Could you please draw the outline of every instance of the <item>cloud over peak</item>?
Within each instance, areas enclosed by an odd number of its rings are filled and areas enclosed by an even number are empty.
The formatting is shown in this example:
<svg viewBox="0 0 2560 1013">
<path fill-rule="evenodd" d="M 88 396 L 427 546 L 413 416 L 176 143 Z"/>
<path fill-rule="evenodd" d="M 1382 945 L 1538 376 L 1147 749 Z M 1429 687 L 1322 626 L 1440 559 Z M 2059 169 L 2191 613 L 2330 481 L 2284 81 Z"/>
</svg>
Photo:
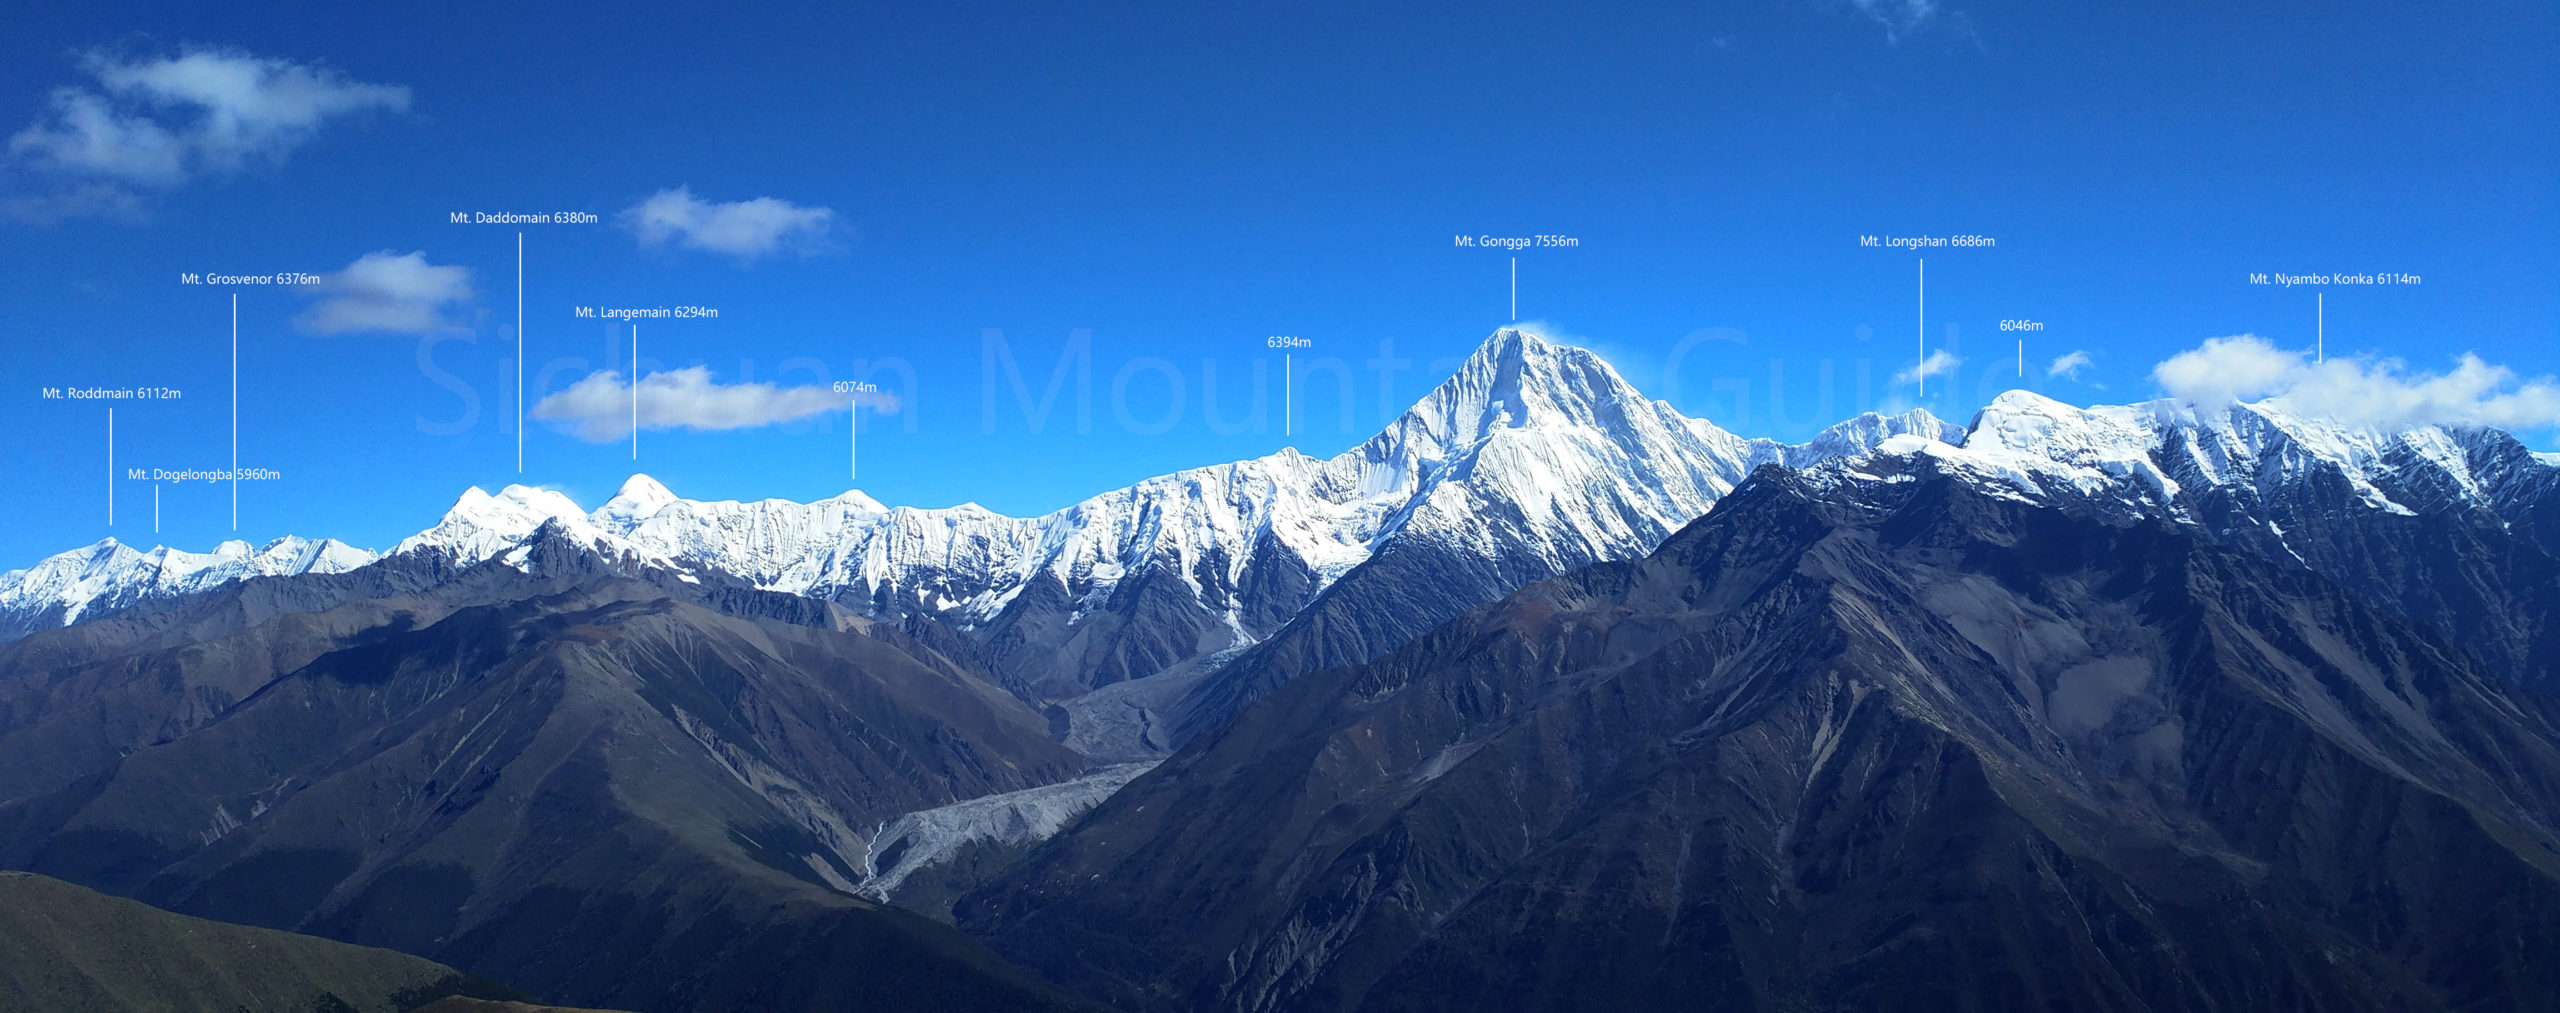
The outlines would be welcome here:
<svg viewBox="0 0 2560 1013">
<path fill-rule="evenodd" d="M 783 253 L 810 254 L 821 251 L 833 226 L 834 212 L 828 208 L 797 205 L 770 196 L 735 202 L 711 202 L 695 197 L 686 186 L 660 191 L 621 213 L 619 222 L 636 236 L 644 247 L 674 246 L 733 256 L 745 262 Z"/>
<path fill-rule="evenodd" d="M 1942 349 L 1929 352 L 1919 363 L 1896 372 L 1892 381 L 1896 385 L 1915 384 L 1928 377 L 1950 374 L 1962 363 L 1962 359 Z"/>
<path fill-rule="evenodd" d="M 849 410 L 856 399 L 875 410 L 894 411 L 899 406 L 896 397 L 876 392 L 844 395 L 819 386 L 781 387 L 766 383 L 721 384 L 714 381 L 707 367 L 697 366 L 649 374 L 638 382 L 636 415 L 642 429 L 732 430 L 788 423 L 835 411 Z M 633 390 L 619 371 L 598 371 L 562 390 L 541 398 L 529 412 L 534 419 L 565 424 L 571 435 L 593 442 L 609 442 L 630 436 L 635 413 Z"/>
<path fill-rule="evenodd" d="M 2153 377 L 2168 394 L 2201 406 L 2218 408 L 2242 399 L 2279 393 L 2304 365 L 2302 352 L 2277 349 L 2265 339 L 2249 334 L 2207 339 L 2200 347 L 2180 353 L 2154 366 Z"/>
<path fill-rule="evenodd" d="M 53 219 L 90 215 L 138 215 L 147 191 L 169 189 L 197 177 L 240 171 L 256 162 L 280 160 L 311 137 L 329 120 L 368 111 L 406 109 L 411 95 L 406 87 L 354 81 L 324 67 L 227 50 L 193 49 L 171 57 L 137 59 L 94 50 L 79 61 L 95 84 L 56 88 L 39 120 L 11 136 L 6 151 L 13 167 L 53 183 L 49 191 L 11 197 L 10 207 L 22 217 Z"/>
<path fill-rule="evenodd" d="M 2457 356 L 2453 370 L 2441 373 L 2414 371 L 2397 359 L 2340 358 L 2315 363 L 2307 351 L 2280 349 L 2260 336 L 2247 334 L 2211 339 L 2156 366 L 2152 374 L 2166 393 L 2204 408 L 2218 408 L 2243 399 L 2271 398 L 2294 412 L 2389 429 L 2429 425 L 2480 426 L 2516 429 L 2560 428 L 2560 381 L 2548 376 L 2525 379 L 2507 367 L 2486 362 L 2470 352 Z"/>
</svg>

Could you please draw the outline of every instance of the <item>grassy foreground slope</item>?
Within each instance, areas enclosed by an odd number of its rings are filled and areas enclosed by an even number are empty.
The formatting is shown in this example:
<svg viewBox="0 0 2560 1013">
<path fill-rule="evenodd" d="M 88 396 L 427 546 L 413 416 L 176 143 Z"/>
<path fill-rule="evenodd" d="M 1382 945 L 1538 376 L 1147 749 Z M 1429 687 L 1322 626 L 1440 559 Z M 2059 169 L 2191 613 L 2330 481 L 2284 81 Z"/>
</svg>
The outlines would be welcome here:
<svg viewBox="0 0 2560 1013">
<path fill-rule="evenodd" d="M 509 990 L 430 961 L 388 950 L 183 916 L 39 875 L 0 871 L 0 1008 L 57 1011 L 329 1011 L 401 1011 L 450 994 L 516 998 Z"/>
</svg>

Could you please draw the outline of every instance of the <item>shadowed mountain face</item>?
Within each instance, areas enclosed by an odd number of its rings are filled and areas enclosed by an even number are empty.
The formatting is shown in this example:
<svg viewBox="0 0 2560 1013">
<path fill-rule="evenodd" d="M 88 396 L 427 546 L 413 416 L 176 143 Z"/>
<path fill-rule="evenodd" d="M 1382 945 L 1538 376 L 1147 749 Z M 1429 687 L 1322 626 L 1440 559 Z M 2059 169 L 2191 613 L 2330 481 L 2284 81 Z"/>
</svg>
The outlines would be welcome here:
<svg viewBox="0 0 2560 1013">
<path fill-rule="evenodd" d="M 101 1013 L 179 1011 L 226 1013 L 240 1009 L 399 1013 L 428 1000 L 460 994 L 502 1000 L 515 992 L 416 957 L 310 937 L 188 918 L 37 875 L 0 871 L 0 1004 L 14 1010 L 74 1010 Z"/>
<path fill-rule="evenodd" d="M 412 1009 L 408 1013 L 615 1013 L 615 1011 L 580 1009 L 506 1001 L 483 1000 L 464 997 L 448 997 Z"/>
<path fill-rule="evenodd" d="M 874 827 L 899 813 L 1073 777 L 1084 762 L 1048 738 L 1045 721 L 985 677 L 908 637 L 805 599 L 686 581 L 551 539 L 535 539 L 521 569 L 496 563 L 438 577 L 431 589 L 383 596 L 379 587 L 258 618 L 239 597 L 271 593 L 255 581 L 172 612 L 123 617 L 37 635 L 0 651 L 0 860 L 188 913 L 424 954 L 563 1002 L 642 1009 L 973 1008 L 1050 1009 L 1060 997 L 942 925 L 852 899 Z"/>
<path fill-rule="evenodd" d="M 2195 517 L 2227 542 L 2264 556 L 2308 566 L 2373 599 L 2385 609 L 2442 630 L 2482 659 L 2522 679 L 2560 690 L 2560 619 L 2560 469 L 2537 462 L 2528 449 L 2506 433 L 2482 430 L 2464 433 L 2463 467 L 2482 491 L 2463 490 L 2445 469 L 2424 467 L 2398 446 L 2377 471 L 2377 488 L 2409 512 L 2370 509 L 2335 471 L 2310 471 L 2285 495 L 2270 495 L 2243 484 L 2214 482 L 2191 465 L 2170 474 L 2189 489 Z M 2175 445 L 2158 454 L 2163 459 L 2193 461 Z"/>
<path fill-rule="evenodd" d="M 1823 479 L 1766 469 L 1649 557 L 1534 584 L 1369 663 L 1302 676 L 1176 755 L 957 908 L 963 924 L 1034 968 L 1134 1009 L 2525 1009 L 2560 998 L 2560 749 L 2560 708 L 2499 651 L 2480 651 L 2372 593 L 2171 524 L 1988 491 L 1916 456 L 1876 458 Z M 2503 574 L 2489 559 L 2410 560 L 2413 572 Z M 2527 542 L 2473 531 L 2466 552 L 2526 554 Z"/>
<path fill-rule="evenodd" d="M 1736 459 L 1812 470 L 1889 445 L 1933 447 L 1975 485 L 2042 502 L 2070 502 L 2086 513 L 2123 522 L 2141 516 L 2179 521 L 2201 537 L 2243 552 L 2328 575 L 2389 611 L 2443 630 L 2522 679 L 2560 670 L 2560 580 L 2560 472 L 2506 433 L 2492 429 L 2363 430 L 2291 415 L 2278 405 L 2236 405 L 2208 413 L 2170 402 L 2079 410 L 2026 392 L 2010 392 L 1985 409 L 1968 431 L 1914 415 L 1852 419 L 1800 448 L 1757 447 Z M 1168 709 L 1175 743 L 1216 728 L 1298 674 L 1369 660 L 1474 607 L 1529 582 L 1590 563 L 1630 558 L 1642 550 L 1527 552 L 1497 536 L 1477 539 L 1404 539 L 1383 548 L 1316 596 L 1291 622 L 1193 686 Z M 1471 509 L 1493 532 L 1518 525 L 1518 498 L 1480 502 Z M 1606 499 L 1612 490 L 1591 485 L 1589 494 Z"/>
</svg>

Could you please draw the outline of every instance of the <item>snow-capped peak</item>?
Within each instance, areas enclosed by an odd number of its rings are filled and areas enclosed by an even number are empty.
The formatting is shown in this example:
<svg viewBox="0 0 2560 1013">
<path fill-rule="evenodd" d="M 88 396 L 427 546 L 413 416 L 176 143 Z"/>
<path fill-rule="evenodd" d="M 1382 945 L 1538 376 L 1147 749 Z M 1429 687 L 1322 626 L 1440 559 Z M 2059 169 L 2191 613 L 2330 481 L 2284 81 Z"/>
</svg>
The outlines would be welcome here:
<svg viewBox="0 0 2560 1013">
<path fill-rule="evenodd" d="M 820 502 L 837 504 L 847 509 L 867 513 L 886 513 L 888 508 L 872 497 L 857 489 L 848 489 L 847 491 L 829 499 Z M 964 506 L 974 506 L 974 504 L 964 504 Z"/>
<path fill-rule="evenodd" d="M 1554 571 L 1591 560 L 1639 553 L 1702 512 L 1748 472 L 1753 445 L 1707 423 L 1683 417 L 1664 403 L 1646 399 L 1594 352 L 1550 342 L 1531 332 L 1507 328 L 1495 332 L 1451 377 L 1372 439 L 1325 464 L 1315 494 L 1336 502 L 1364 502 L 1377 521 L 1363 541 L 1374 548 L 1389 537 L 1424 537 L 1483 553 L 1533 559 Z"/>
<path fill-rule="evenodd" d="M 557 491 L 521 485 L 508 485 L 495 497 L 475 486 L 467 489 L 436 525 L 397 544 L 389 554 L 400 555 L 440 549 L 466 564 L 488 559 L 513 547 L 550 520 L 560 520 L 569 532 L 593 543 L 599 534 L 576 503 Z"/>
<path fill-rule="evenodd" d="M 2297 415 L 2278 399 L 2205 408 L 2170 398 L 2133 405 L 2080 408 L 2023 390 L 2004 393 L 1985 406 L 1961 441 L 1926 448 L 1899 439 L 1877 445 L 1879 455 L 1926 453 L 1951 470 L 2030 497 L 2064 492 L 2133 512 L 2191 521 L 2195 510 L 2265 526 L 2264 511 L 2340 486 L 2365 508 L 2406 515 L 2439 511 L 2496 510 L 2507 470 L 2474 474 L 2474 448 L 2521 455 L 2521 447 L 2493 448 L 2481 440 L 2512 441 L 2497 433 L 2427 426 L 2383 429 Z M 1852 464 L 1838 473 L 1852 477 L 1878 470 Z"/>
<path fill-rule="evenodd" d="M 2011 390 L 1996 397 L 1978 413 L 1961 446 L 1978 453 L 2041 459 L 2076 469 L 2110 470 L 2110 466 L 2146 459 L 2157 439 L 2143 409 L 2124 407 L 2079 408 L 2026 390 Z"/>
<path fill-rule="evenodd" d="M 0 575 L 0 642 L 49 626 L 68 624 L 93 611 L 130 604 L 144 599 L 186 593 L 252 577 L 344 572 L 373 562 L 375 554 L 332 539 L 312 540 L 286 535 L 257 548 L 242 540 L 226 540 L 211 552 L 197 553 L 157 546 L 142 552 L 110 538 L 50 557 L 30 567 Z"/>
<path fill-rule="evenodd" d="M 1804 469 L 1847 458 L 1835 475 L 1868 475 L 1857 459 L 1925 455 L 2023 496 L 2066 491 L 2176 518 L 2187 508 L 2186 488 L 2246 488 L 2260 501 L 2307 474 L 2339 473 L 2368 506 L 2402 513 L 2491 498 L 2486 486 L 2560 463 L 2560 456 L 2504 447 L 2508 463 L 2476 477 L 2468 461 L 2482 435 L 2431 428 L 2381 433 L 2301 418 L 2272 401 L 2203 411 L 2175 402 L 2080 408 L 2022 390 L 1999 395 L 1963 428 L 1920 411 L 1852 417 L 1798 446 L 1743 438 L 1642 396 L 1599 356 L 1513 327 L 1495 331 L 1452 376 L 1371 439 L 1327 461 L 1284 449 L 1266 457 L 1170 473 L 1036 517 L 1010 518 L 971 504 L 943 509 L 889 508 L 855 489 L 813 503 L 685 500 L 651 477 L 635 474 L 591 514 L 557 491 L 525 486 L 466 490 L 435 525 L 399 543 L 394 554 L 437 550 L 464 564 L 512 556 L 545 523 L 599 550 L 725 572 L 768 589 L 986 621 L 1047 576 L 1066 586 L 1074 618 L 1107 601 L 1124 577 L 1152 570 L 1174 576 L 1249 638 L 1232 592 L 1258 554 L 1278 545 L 1322 588 L 1397 539 L 1416 538 L 1549 572 L 1646 551 L 1765 463 Z M 229 541 L 211 553 L 139 552 L 108 539 L 0 577 L 0 640 L 115 604 L 264 573 L 335 572 L 370 563 L 374 555 L 339 543 L 283 539 L 259 549 Z"/>
<path fill-rule="evenodd" d="M 600 523 L 607 519 L 625 525 L 635 523 L 678 501 L 677 497 L 661 483 L 648 475 L 635 473 L 626 480 L 615 495 L 598 509 L 593 517 Z"/>
<path fill-rule="evenodd" d="M 2157 429 L 2163 414 L 2157 405 L 2080 408 L 2023 389 L 1999 394 L 1977 414 L 1971 427 L 1953 440 L 1943 433 L 1907 432 L 1874 444 L 1873 455 L 1887 457 L 1922 455 L 1936 459 L 1942 467 L 2014 496 L 2039 497 L 2063 493 L 2128 505 L 2128 509 L 2170 510 L 2180 487 L 2153 459 L 2161 442 Z M 1843 455 L 1848 459 L 1831 474 L 1856 478 L 1875 472 L 1898 473 L 1896 469 L 1877 469 L 1859 460 L 1859 455 Z"/>
<path fill-rule="evenodd" d="M 1867 453 L 1896 438 L 1907 437 L 1959 446 L 1968 438 L 1965 428 L 1940 419 L 1924 409 L 1916 409 L 1893 415 L 1869 412 L 1830 426 L 1804 444 L 1790 448 L 1770 441 L 1755 441 L 1756 457 L 1802 468 L 1827 460 Z M 1780 451 L 1771 454 L 1764 447 Z"/>
<path fill-rule="evenodd" d="M 1396 437 L 1408 445 L 1424 441 L 1437 448 L 1461 447 L 1485 439 L 1497 428 L 1520 428 L 1541 424 L 1603 425 L 1624 406 L 1650 403 L 1595 354 L 1577 347 L 1557 345 L 1532 332 L 1513 328 L 1499 329 L 1460 365 L 1455 374 L 1406 412 L 1378 438 Z"/>
</svg>

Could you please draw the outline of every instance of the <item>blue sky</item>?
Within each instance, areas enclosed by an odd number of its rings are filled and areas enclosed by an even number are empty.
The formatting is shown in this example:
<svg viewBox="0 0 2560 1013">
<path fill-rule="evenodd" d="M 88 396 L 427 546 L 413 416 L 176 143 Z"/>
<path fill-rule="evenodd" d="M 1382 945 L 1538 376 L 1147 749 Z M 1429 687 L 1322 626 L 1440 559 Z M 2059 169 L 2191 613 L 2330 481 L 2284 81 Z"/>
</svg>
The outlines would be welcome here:
<svg viewBox="0 0 2560 1013">
<path fill-rule="evenodd" d="M 727 431 L 643 429 L 637 466 L 692 498 L 819 498 L 856 485 L 887 503 L 1041 512 L 1148 475 L 1295 447 L 1330 455 L 1373 433 L 1511 315 L 1510 252 L 1454 247 L 1452 236 L 1570 235 L 1579 245 L 1518 252 L 1518 316 L 1603 352 L 1646 391 L 1744 434 L 1796 439 L 1858 410 L 1918 403 L 1956 420 L 2013 385 L 2088 404 L 2155 396 L 2154 364 L 2226 334 L 2308 349 L 2323 296 L 2328 353 L 2441 373 L 2465 352 L 2530 378 L 2551 374 L 2560 312 L 2560 18 L 2546 5 L 2475 3 L 2444 10 L 2184 4 L 2133 10 L 2006 3 L 1774 0 L 1644 7 L 1308 6 L 867 5 L 821 14 L 680 6 L 560 13 L 524 3 L 407 7 L 354 19 L 332 5 L 18 10 L 0 47 L 0 295 L 9 481 L 0 484 L 0 568 L 108 536 L 199 549 L 234 535 L 229 486 L 162 483 L 155 535 L 150 480 L 109 479 L 105 403 L 41 399 L 41 387 L 178 387 L 179 401 L 114 404 L 116 468 L 223 468 L 231 462 L 231 295 L 239 295 L 239 463 L 284 475 L 240 486 L 237 538 L 329 534 L 378 549 L 430 523 L 466 485 L 548 484 L 594 506 L 635 468 L 626 441 L 589 442 L 567 421 L 515 431 L 516 241 L 524 233 L 524 359 L 533 401 L 625 363 L 630 328 L 573 316 L 573 307 L 712 306 L 718 318 L 640 322 L 643 376 L 801 387 L 867 378 L 901 403 L 863 412 L 858 483 L 847 478 L 846 412 Z M 157 76 L 192 54 L 274 72 L 247 105 L 187 105 Z M 1918 391 L 1892 379 L 1915 364 L 1914 259 L 1927 257 L 1929 341 L 1962 362 Z M 2418 285 L 2282 288 L 2247 277 L 2344 271 L 2415 274 Z M 180 285 L 182 272 L 327 276 L 326 291 Z M 593 211 L 596 225 L 450 225 L 450 211 Z M 1011 386 L 1008 361 L 1037 401 L 1064 353 L 1088 354 L 1038 426 Z M 1992 236 L 1996 248 L 1861 249 L 1858 236 Z M 1297 336 L 1292 423 L 1284 435 L 1277 335 Z M 625 212 L 679 188 L 680 199 L 655 230 Z M 100 148 L 100 122 L 160 129 Z M 2549 417 L 2516 425 L 2537 448 L 2556 446 Z M 2044 368 L 2073 350 L 2090 364 L 2068 376 Z"/>
</svg>

